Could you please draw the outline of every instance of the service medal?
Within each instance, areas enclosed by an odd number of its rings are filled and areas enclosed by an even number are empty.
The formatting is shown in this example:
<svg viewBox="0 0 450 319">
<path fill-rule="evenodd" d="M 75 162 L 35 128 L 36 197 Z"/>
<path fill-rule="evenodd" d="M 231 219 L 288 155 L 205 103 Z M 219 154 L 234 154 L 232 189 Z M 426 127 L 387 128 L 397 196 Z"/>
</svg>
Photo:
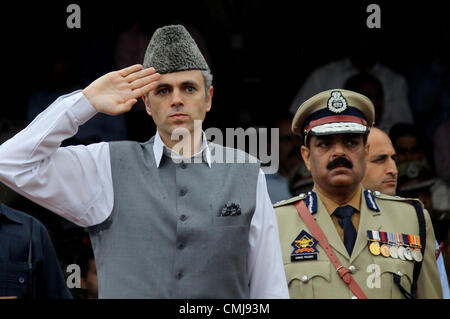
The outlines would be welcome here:
<svg viewBox="0 0 450 319">
<path fill-rule="evenodd" d="M 413 260 L 412 253 L 410 247 L 406 247 L 408 248 L 405 248 L 404 256 L 407 260 L 411 261 Z"/>
<path fill-rule="evenodd" d="M 401 260 L 405 260 L 404 254 L 405 250 L 406 249 L 402 246 L 399 246 L 397 250 L 398 256 Z"/>
<path fill-rule="evenodd" d="M 380 247 L 378 243 L 379 242 L 372 242 L 369 246 L 369 251 L 374 255 L 379 255 L 380 253 Z"/>
<path fill-rule="evenodd" d="M 423 256 L 420 250 L 417 249 L 413 250 L 412 255 L 412 256 L 416 262 L 421 262 L 423 260 Z"/>
<path fill-rule="evenodd" d="M 384 244 L 382 244 L 380 248 L 380 250 L 381 254 L 385 257 L 389 257 L 390 255 L 390 250 L 388 245 Z"/>
<path fill-rule="evenodd" d="M 393 246 L 393 245 L 389 247 L 390 251 L 390 256 L 395 259 L 399 258 L 398 254 L 398 250 L 397 246 Z"/>
</svg>

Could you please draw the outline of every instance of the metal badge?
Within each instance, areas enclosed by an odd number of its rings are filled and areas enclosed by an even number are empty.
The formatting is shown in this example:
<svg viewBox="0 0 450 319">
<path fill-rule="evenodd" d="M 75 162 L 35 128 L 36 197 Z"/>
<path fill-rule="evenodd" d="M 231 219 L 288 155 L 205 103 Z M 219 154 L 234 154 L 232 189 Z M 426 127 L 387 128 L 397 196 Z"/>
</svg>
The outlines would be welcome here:
<svg viewBox="0 0 450 319">
<path fill-rule="evenodd" d="M 403 246 L 399 246 L 397 250 L 398 256 L 401 260 L 405 260 L 405 255 L 404 257 L 405 249 Z"/>
<path fill-rule="evenodd" d="M 380 247 L 378 243 L 379 242 L 373 242 L 371 243 L 370 243 L 369 247 L 369 251 L 374 255 L 379 255 L 381 251 L 380 252 Z"/>
<path fill-rule="evenodd" d="M 340 91 L 332 91 L 331 93 L 331 97 L 329 98 L 327 103 L 328 107 L 329 110 L 335 113 L 341 113 L 347 109 L 347 102 Z"/>
<path fill-rule="evenodd" d="M 398 254 L 398 250 L 397 246 L 390 245 L 392 246 L 388 247 L 390 248 L 390 256 L 395 259 L 399 258 Z"/>
<path fill-rule="evenodd" d="M 381 256 L 382 254 L 385 257 L 389 257 L 390 255 L 390 250 L 388 245 L 386 244 L 382 244 L 380 247 Z"/>
<path fill-rule="evenodd" d="M 404 256 L 407 260 L 411 261 L 413 260 L 412 253 L 410 247 L 406 247 L 408 248 L 405 248 Z"/>
<path fill-rule="evenodd" d="M 417 262 L 421 262 L 423 259 L 423 255 L 420 250 L 416 249 L 414 251 L 413 249 L 412 255 L 413 259 Z"/>
</svg>

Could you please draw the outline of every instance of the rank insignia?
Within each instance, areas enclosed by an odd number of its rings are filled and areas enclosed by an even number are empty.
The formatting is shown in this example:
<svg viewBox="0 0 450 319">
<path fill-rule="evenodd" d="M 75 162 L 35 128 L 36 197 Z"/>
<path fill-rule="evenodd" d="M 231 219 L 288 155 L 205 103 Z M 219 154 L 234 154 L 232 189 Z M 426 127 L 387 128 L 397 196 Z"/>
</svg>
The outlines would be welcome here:
<svg viewBox="0 0 450 319">
<path fill-rule="evenodd" d="M 300 234 L 297 237 L 291 244 L 294 249 L 291 254 L 291 261 L 313 260 L 317 260 L 317 257 L 319 252 L 316 247 L 318 241 L 311 235 L 306 232 L 307 231 L 302 230 Z"/>
<path fill-rule="evenodd" d="M 380 210 L 376 203 L 375 198 L 371 191 L 369 190 L 365 190 L 364 192 L 364 196 L 368 207 L 372 210 L 379 212 Z"/>
</svg>

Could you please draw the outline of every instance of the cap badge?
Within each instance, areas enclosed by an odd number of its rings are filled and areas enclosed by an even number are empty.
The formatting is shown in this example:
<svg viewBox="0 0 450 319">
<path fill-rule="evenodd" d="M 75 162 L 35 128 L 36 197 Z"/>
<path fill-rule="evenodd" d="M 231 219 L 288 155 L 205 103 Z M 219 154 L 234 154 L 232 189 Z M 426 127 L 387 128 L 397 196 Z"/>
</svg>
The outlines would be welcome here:
<svg viewBox="0 0 450 319">
<path fill-rule="evenodd" d="M 340 113 L 346 110 L 347 108 L 347 102 L 340 91 L 331 91 L 331 96 L 328 100 L 328 109 L 333 112 L 336 113 Z"/>
</svg>

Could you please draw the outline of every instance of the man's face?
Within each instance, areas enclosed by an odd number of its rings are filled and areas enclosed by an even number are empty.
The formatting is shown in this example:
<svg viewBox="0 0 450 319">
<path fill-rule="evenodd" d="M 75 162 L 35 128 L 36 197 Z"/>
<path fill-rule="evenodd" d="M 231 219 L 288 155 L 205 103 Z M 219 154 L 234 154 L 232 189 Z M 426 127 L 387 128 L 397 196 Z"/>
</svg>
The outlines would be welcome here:
<svg viewBox="0 0 450 319">
<path fill-rule="evenodd" d="M 385 194 L 391 195 L 395 195 L 397 183 L 398 172 L 395 160 L 396 160 L 396 153 L 388 136 L 381 131 L 374 129 L 373 128 L 369 135 L 368 140 L 369 149 L 367 158 L 366 159 L 366 172 L 362 182 L 364 187 L 373 191 L 379 191 Z"/>
<path fill-rule="evenodd" d="M 200 70 L 192 70 L 170 73 L 161 75 L 156 88 L 150 92 L 148 97 L 143 97 L 147 112 L 153 119 L 163 140 L 170 139 L 173 131 L 177 128 L 186 128 L 192 135 L 194 131 L 194 120 L 203 121 L 207 112 L 210 110 L 211 106 L 213 91 L 213 86 L 210 87 L 208 97 L 206 95 L 203 76 Z"/>
<path fill-rule="evenodd" d="M 302 146 L 301 148 L 302 156 L 308 169 L 311 173 L 316 187 L 321 191 L 330 194 L 334 194 L 338 193 L 347 194 L 354 191 L 358 186 L 363 178 L 366 166 L 365 163 L 365 154 L 367 149 L 363 142 L 363 136 L 360 134 L 336 134 L 334 135 L 312 136 L 310 140 L 310 147 Z"/>
</svg>

